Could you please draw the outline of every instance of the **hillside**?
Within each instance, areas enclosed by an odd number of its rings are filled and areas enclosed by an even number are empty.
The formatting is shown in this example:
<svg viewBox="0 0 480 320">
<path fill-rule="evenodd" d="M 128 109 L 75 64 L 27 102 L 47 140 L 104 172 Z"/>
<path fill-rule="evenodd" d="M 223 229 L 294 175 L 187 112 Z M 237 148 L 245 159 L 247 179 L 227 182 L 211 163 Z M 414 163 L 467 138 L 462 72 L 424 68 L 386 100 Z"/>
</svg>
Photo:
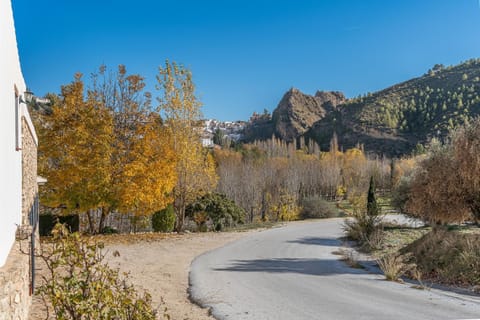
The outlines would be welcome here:
<svg viewBox="0 0 480 320">
<path fill-rule="evenodd" d="M 434 137 L 444 138 L 450 129 L 480 114 L 480 59 L 473 59 L 459 65 L 447 67 L 436 65 L 424 75 L 390 87 L 378 92 L 347 100 L 338 92 L 319 92 L 314 96 L 307 95 L 294 88 L 286 93 L 273 113 L 272 120 L 262 125 L 269 128 L 269 133 L 291 142 L 301 136 L 312 138 L 318 142 L 323 150 L 327 149 L 334 132 L 338 134 L 339 144 L 346 149 L 362 143 L 367 152 L 396 156 L 411 152 L 418 143 L 424 144 Z M 246 140 L 253 140 L 264 137 L 246 134 Z M 262 131 L 257 126 L 256 131 Z"/>
</svg>

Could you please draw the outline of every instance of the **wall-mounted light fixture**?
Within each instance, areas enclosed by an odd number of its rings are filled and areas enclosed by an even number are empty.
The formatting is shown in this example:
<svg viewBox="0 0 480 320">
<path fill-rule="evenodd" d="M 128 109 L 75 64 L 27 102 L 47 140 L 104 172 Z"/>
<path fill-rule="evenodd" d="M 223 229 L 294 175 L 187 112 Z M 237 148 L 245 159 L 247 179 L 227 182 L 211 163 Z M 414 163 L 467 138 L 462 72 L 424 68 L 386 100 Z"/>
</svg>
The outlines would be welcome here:
<svg viewBox="0 0 480 320">
<path fill-rule="evenodd" d="M 34 93 L 27 88 L 27 89 L 24 93 L 20 98 L 20 101 L 28 105 L 33 104 L 34 106 L 38 104 L 46 104 L 50 103 L 50 100 L 45 98 L 40 98 L 34 95 Z"/>
<path fill-rule="evenodd" d="M 25 103 L 31 103 L 34 98 L 34 95 L 32 91 L 30 91 L 27 87 L 27 89 L 24 93 L 23 98 L 24 96 Z"/>
</svg>

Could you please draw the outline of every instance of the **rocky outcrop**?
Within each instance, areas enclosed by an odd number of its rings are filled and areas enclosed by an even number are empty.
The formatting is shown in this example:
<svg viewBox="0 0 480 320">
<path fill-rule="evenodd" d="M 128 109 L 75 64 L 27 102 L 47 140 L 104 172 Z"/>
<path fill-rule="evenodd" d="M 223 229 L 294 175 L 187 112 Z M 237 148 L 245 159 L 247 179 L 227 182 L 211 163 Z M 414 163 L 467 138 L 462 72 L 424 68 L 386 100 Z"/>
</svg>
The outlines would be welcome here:
<svg viewBox="0 0 480 320">
<path fill-rule="evenodd" d="M 275 134 L 278 137 L 286 141 L 292 141 L 304 134 L 317 122 L 325 117 L 327 113 L 335 109 L 338 104 L 345 102 L 345 96 L 339 92 L 327 92 L 319 91 L 313 96 L 305 94 L 297 89 L 292 88 L 284 95 L 277 107 L 274 111 L 272 116 Z"/>
<path fill-rule="evenodd" d="M 328 112 L 335 110 L 338 105 L 345 103 L 347 99 L 343 93 L 338 91 L 317 91 L 315 95 L 315 98 L 324 109 Z"/>
</svg>

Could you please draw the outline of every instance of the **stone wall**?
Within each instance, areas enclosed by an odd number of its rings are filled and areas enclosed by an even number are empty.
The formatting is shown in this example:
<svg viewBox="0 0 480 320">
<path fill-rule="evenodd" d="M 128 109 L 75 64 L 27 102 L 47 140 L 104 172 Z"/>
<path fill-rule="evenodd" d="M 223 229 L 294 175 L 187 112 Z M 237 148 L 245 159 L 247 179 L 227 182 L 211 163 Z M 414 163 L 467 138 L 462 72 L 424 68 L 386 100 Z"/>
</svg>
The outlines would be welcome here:
<svg viewBox="0 0 480 320">
<path fill-rule="evenodd" d="M 30 210 L 33 206 L 38 189 L 37 180 L 37 146 L 33 137 L 33 135 L 30 131 L 30 127 L 24 117 L 22 120 L 22 224 L 27 225 L 30 223 L 29 218 L 29 214 Z"/>
<path fill-rule="evenodd" d="M 20 252 L 20 241 L 17 241 L 12 248 L 5 265 L 0 270 L 0 320 L 19 320 L 28 319 L 29 309 L 31 303 L 30 286 L 30 270 L 29 255 Z M 29 241 L 22 241 L 21 246 L 28 250 Z"/>
<path fill-rule="evenodd" d="M 14 244 L 12 248 L 5 264 L 0 270 L 0 320 L 24 320 L 28 319 L 29 309 L 32 301 L 31 292 L 31 273 L 30 238 L 32 229 L 30 225 L 30 212 L 34 204 L 38 190 L 37 179 L 37 145 L 34 138 L 35 133 L 30 130 L 34 130 L 23 117 L 22 120 L 22 220 L 21 218 L 22 225 L 18 227 L 17 235 L 18 239 Z M 38 228 L 37 232 L 34 236 L 38 243 Z"/>
</svg>

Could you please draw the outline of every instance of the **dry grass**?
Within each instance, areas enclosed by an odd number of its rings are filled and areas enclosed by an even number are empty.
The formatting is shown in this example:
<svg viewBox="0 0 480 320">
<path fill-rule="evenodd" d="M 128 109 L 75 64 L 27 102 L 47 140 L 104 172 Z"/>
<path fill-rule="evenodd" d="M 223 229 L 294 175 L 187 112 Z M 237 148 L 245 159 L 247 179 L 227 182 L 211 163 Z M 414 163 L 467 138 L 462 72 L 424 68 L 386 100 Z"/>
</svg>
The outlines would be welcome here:
<svg viewBox="0 0 480 320">
<path fill-rule="evenodd" d="M 338 255 L 342 257 L 341 258 L 340 260 L 346 263 L 349 267 L 357 269 L 363 269 L 364 267 L 359 263 L 358 259 L 358 255 L 354 249 L 348 248 L 339 248 L 341 249 L 332 252 L 332 254 Z"/>
<path fill-rule="evenodd" d="M 386 280 L 391 281 L 400 281 L 402 276 L 409 270 L 411 269 L 411 266 L 407 265 L 403 256 L 399 255 L 392 254 L 388 254 L 377 260 L 379 266 L 385 276 Z"/>
</svg>

